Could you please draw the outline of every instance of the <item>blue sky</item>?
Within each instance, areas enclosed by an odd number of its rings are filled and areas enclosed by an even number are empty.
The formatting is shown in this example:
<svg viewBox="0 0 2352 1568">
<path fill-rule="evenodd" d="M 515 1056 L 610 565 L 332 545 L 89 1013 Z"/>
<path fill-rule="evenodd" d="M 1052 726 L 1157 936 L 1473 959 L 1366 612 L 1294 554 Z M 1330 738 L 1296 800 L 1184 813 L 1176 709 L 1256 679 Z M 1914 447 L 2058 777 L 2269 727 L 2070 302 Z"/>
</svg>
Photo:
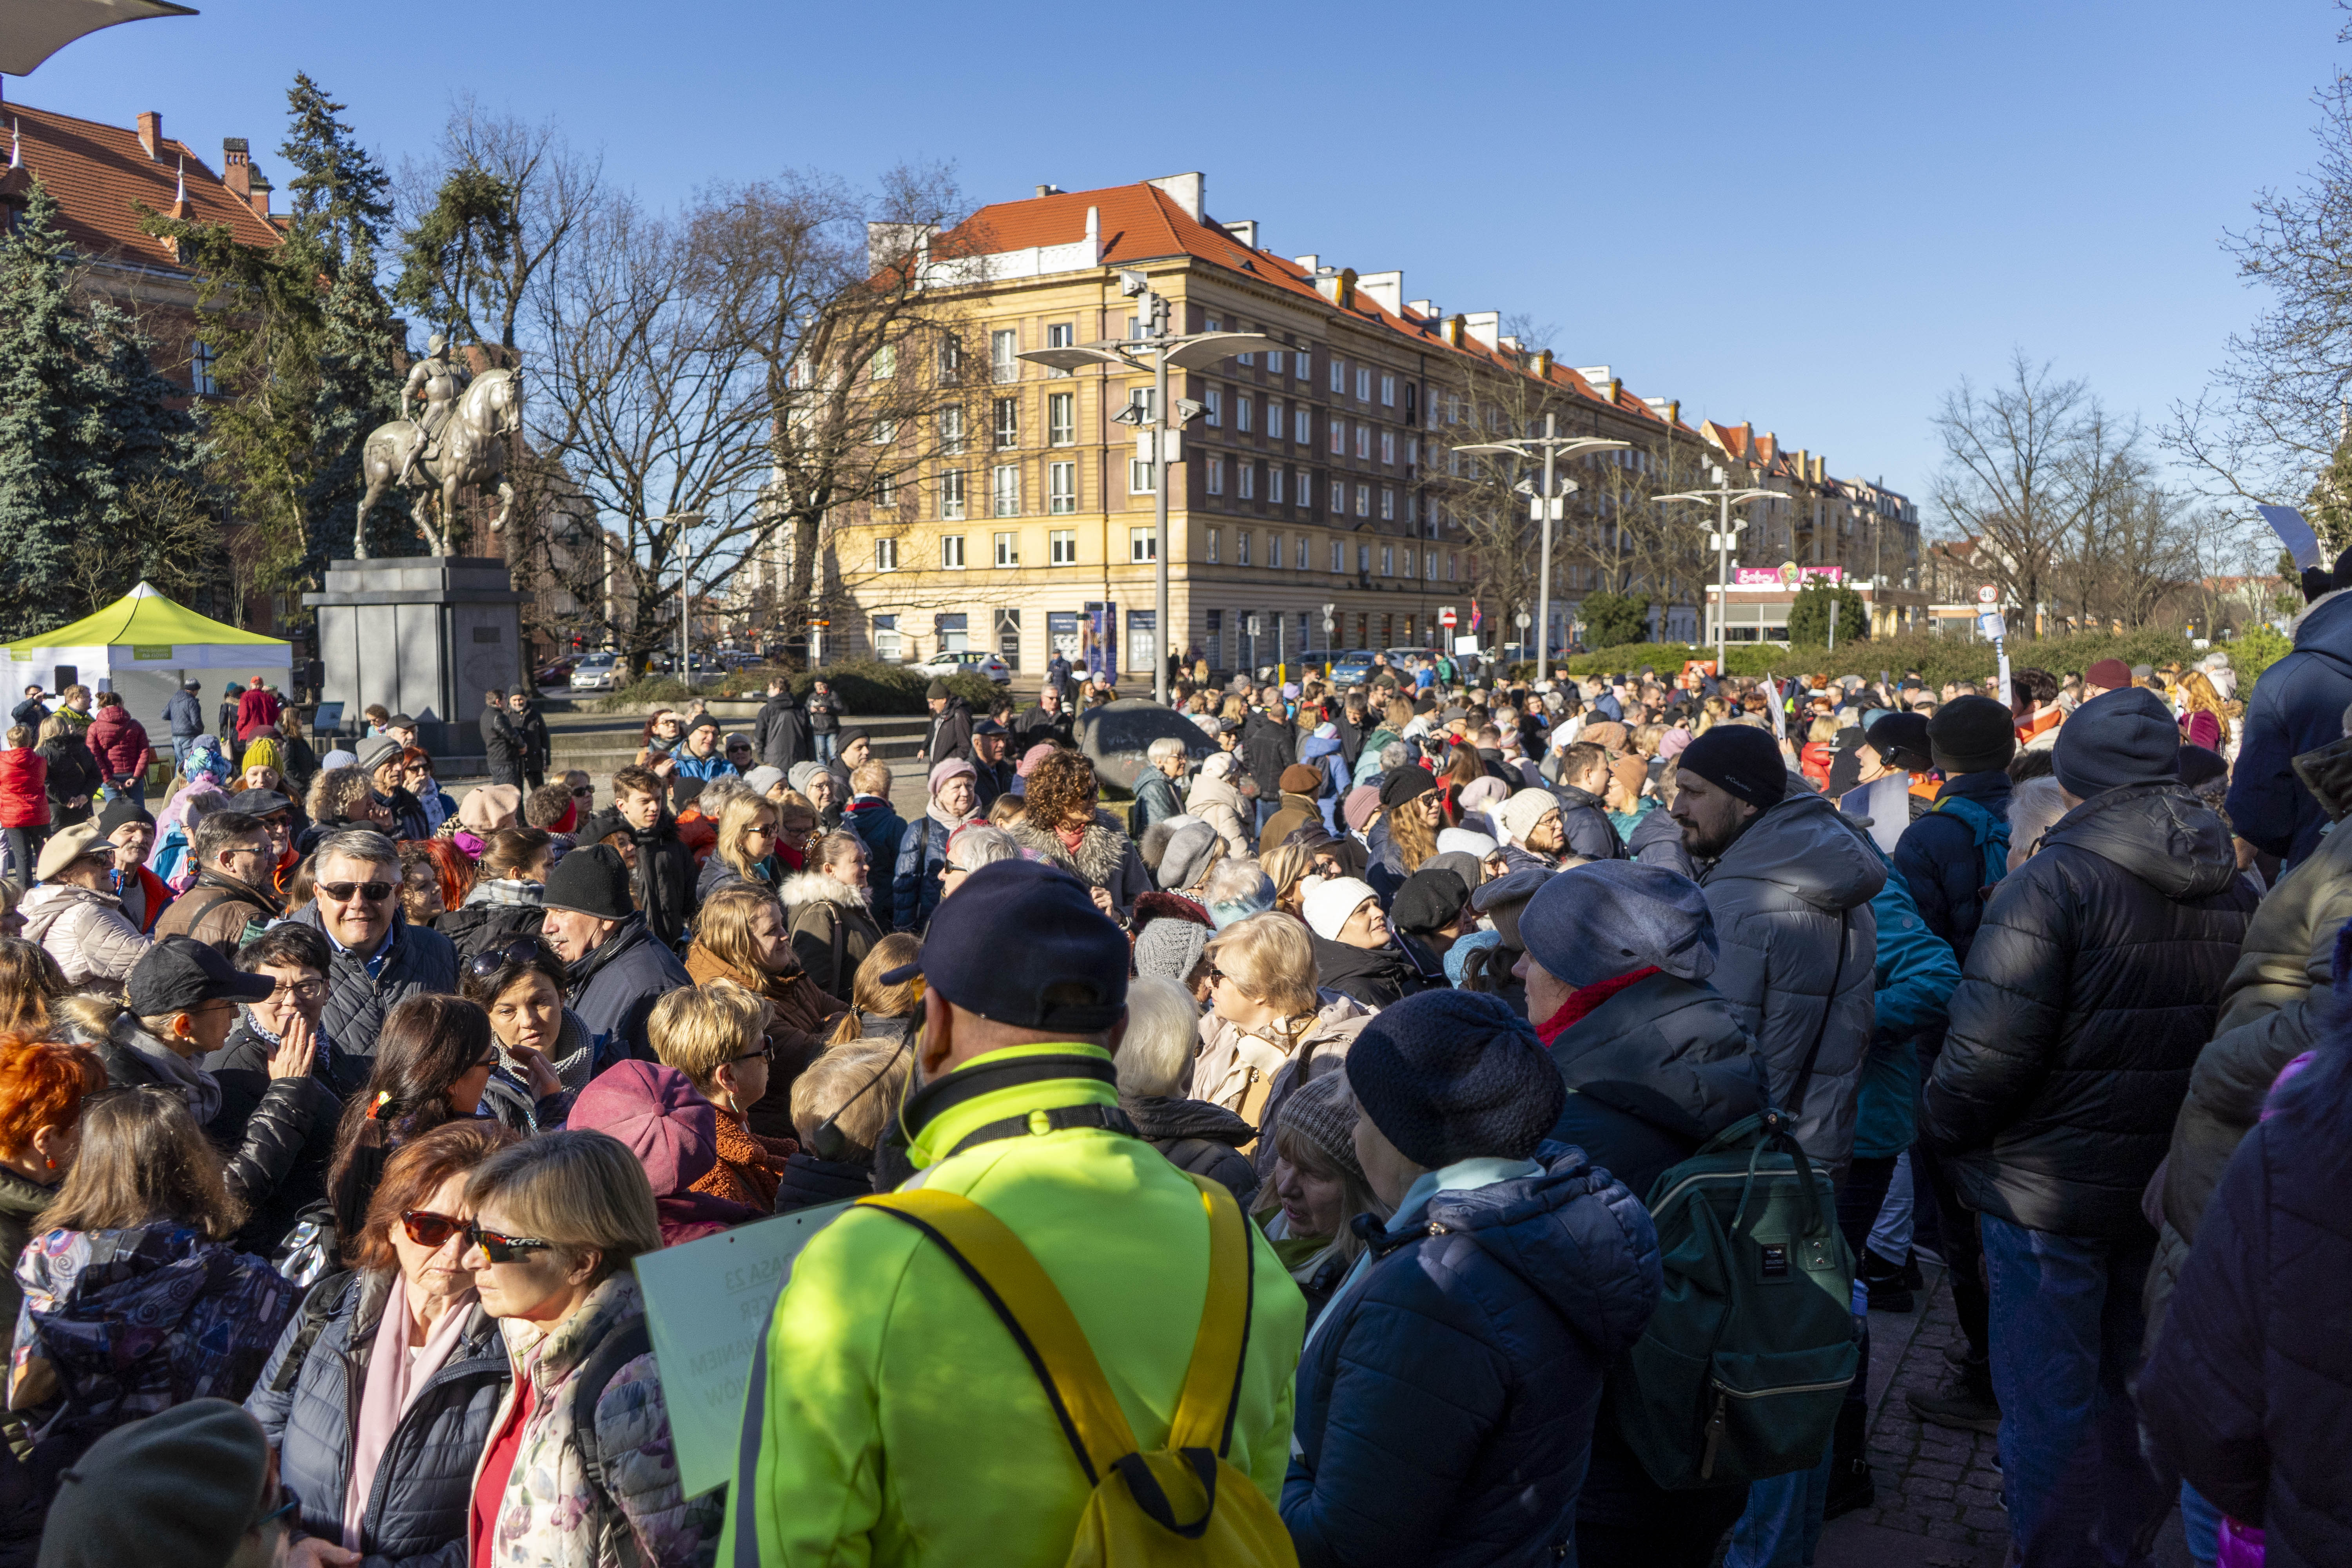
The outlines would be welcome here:
<svg viewBox="0 0 2352 1568">
<path fill-rule="evenodd" d="M 200 0 L 201 17 L 122 26 L 68 47 L 28 79 L 5 79 L 6 98 L 121 124 L 154 108 L 170 133 L 215 156 L 222 136 L 244 134 L 282 185 L 285 85 L 302 68 L 350 105 L 348 117 L 388 164 L 427 151 L 455 93 L 561 126 L 605 155 L 607 174 L 662 205 L 705 184 L 808 165 L 861 180 L 898 161 L 948 160 L 975 199 L 1020 197 L 1043 180 L 1071 190 L 1200 168 L 1213 216 L 1259 218 L 1263 244 L 1367 271 L 1403 268 L 1408 297 L 1532 317 L 1568 363 L 1609 364 L 1639 394 L 1680 397 L 1686 416 L 1748 420 L 1924 500 L 1937 458 L 1928 416 L 1958 375 L 1995 376 L 2014 344 L 2089 380 L 2113 407 L 2156 420 L 2190 395 L 2255 307 L 2215 243 L 2262 185 L 2291 183 L 2312 161 L 2310 94 L 2345 53 L 2326 0 L 1988 5 L 1287 6 L 1202 0 L 1181 8 L 902 4 L 813 6 L 761 0 L 404 2 Z"/>
</svg>

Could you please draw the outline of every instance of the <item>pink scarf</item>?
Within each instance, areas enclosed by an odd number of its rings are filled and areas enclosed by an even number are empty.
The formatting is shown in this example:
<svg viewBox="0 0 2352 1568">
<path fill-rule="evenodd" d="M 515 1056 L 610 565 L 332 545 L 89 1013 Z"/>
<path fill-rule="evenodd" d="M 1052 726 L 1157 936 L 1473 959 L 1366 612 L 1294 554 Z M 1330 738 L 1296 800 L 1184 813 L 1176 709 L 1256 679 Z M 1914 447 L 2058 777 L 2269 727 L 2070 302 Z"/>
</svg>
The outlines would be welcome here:
<svg viewBox="0 0 2352 1568">
<path fill-rule="evenodd" d="M 349 1550 L 362 1551 L 362 1524 L 379 1466 L 403 1414 L 415 1397 L 447 1361 L 463 1335 L 475 1297 L 472 1289 L 451 1300 L 412 1359 L 408 1349 L 413 1320 L 406 1302 L 404 1277 L 395 1273 L 375 1334 L 354 1435 L 352 1468 L 343 1513 L 342 1544 Z"/>
</svg>

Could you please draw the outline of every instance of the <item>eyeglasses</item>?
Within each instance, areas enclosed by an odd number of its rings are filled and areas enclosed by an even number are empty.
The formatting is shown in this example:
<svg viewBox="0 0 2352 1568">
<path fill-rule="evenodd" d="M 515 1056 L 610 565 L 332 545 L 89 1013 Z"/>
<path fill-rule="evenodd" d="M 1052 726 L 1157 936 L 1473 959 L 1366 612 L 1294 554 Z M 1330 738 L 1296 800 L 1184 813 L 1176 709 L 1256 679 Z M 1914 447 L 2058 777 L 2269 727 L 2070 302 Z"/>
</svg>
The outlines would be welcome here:
<svg viewBox="0 0 2352 1568">
<path fill-rule="evenodd" d="M 274 1000 L 282 995 L 302 1002 L 319 1001 L 328 994 L 329 986 L 325 980 L 314 979 L 291 983 L 280 982 L 269 999 Z"/>
<path fill-rule="evenodd" d="M 730 1063 L 747 1061 L 752 1059 L 763 1059 L 772 1063 L 774 1059 L 774 1050 L 772 1043 L 764 1042 L 758 1049 L 748 1051 L 736 1057 L 730 1058 Z"/>
<path fill-rule="evenodd" d="M 481 1248 L 487 1259 L 494 1265 L 513 1261 L 520 1253 L 552 1249 L 555 1244 L 542 1239 L 509 1237 L 486 1230 L 477 1224 L 467 1226 L 467 1233 L 472 1244 Z"/>
<path fill-rule="evenodd" d="M 467 973 L 476 979 L 487 977 L 509 963 L 529 963 L 541 957 L 541 945 L 536 940 L 519 940 L 502 948 L 487 950 L 475 955 L 468 963 Z"/>
<path fill-rule="evenodd" d="M 467 1233 L 470 1229 L 467 1221 L 421 1209 L 404 1210 L 400 1216 L 404 1229 L 410 1240 L 417 1246 L 436 1249 L 444 1245 L 454 1236 Z"/>
<path fill-rule="evenodd" d="M 1208 978 L 1213 986 L 1218 983 L 1229 981 L 1231 977 L 1213 964 L 1209 971 Z"/>
<path fill-rule="evenodd" d="M 316 884 L 316 890 L 337 902 L 351 902 L 356 896 L 369 902 L 381 902 L 389 898 L 397 885 L 389 881 L 373 880 L 364 883 L 346 882 L 323 882 Z"/>
</svg>

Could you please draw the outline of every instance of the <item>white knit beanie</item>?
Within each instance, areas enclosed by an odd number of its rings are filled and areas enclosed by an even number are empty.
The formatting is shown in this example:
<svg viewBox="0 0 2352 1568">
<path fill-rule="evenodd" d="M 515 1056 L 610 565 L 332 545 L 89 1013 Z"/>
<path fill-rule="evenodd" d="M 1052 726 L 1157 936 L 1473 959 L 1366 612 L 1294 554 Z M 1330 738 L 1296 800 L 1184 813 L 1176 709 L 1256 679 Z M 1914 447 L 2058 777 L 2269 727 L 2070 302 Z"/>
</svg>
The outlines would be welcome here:
<svg viewBox="0 0 2352 1568">
<path fill-rule="evenodd" d="M 1516 792 L 1493 815 L 1508 840 L 1524 846 L 1527 836 L 1547 813 L 1559 809 L 1559 802 L 1549 790 L 1530 787 Z"/>
<path fill-rule="evenodd" d="M 1337 941 L 1349 918 L 1367 900 L 1378 897 L 1367 883 L 1356 878 L 1308 878 L 1303 879 L 1302 914 L 1312 931 L 1328 941 Z"/>
</svg>

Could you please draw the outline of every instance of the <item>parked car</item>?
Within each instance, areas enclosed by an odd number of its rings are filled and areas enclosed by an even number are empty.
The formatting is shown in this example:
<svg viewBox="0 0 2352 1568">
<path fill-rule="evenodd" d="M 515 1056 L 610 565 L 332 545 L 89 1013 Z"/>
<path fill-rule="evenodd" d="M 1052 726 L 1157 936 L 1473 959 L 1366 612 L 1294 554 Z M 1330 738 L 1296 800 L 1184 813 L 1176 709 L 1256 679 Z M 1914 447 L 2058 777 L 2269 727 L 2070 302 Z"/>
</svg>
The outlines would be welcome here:
<svg viewBox="0 0 2352 1568">
<path fill-rule="evenodd" d="M 578 658 L 565 656 L 538 668 L 534 676 L 534 683 L 539 687 L 562 686 L 567 684 L 578 663 Z"/>
<path fill-rule="evenodd" d="M 1001 656 L 983 650 L 947 651 L 943 650 L 920 662 L 916 668 L 936 677 L 961 671 L 983 675 L 997 685 L 1008 685 L 1012 679 L 1012 671 Z"/>
<path fill-rule="evenodd" d="M 1375 650 L 1359 649 L 1339 654 L 1332 665 L 1328 675 L 1334 687 L 1360 686 L 1368 681 L 1374 668 Z"/>
<path fill-rule="evenodd" d="M 622 684 L 625 672 L 616 654 L 610 652 L 598 652 L 582 656 L 570 672 L 569 684 L 573 691 L 614 690 Z"/>
</svg>

